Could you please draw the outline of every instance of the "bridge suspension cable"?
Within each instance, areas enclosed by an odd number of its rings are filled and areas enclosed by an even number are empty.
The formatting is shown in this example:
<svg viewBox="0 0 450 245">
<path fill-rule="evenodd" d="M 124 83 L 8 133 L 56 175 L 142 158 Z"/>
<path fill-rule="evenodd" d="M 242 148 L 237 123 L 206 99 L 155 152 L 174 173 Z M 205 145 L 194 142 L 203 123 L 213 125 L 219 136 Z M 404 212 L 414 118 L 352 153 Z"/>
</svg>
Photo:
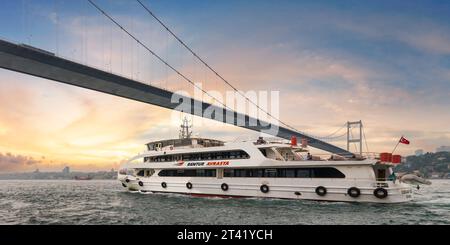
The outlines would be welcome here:
<svg viewBox="0 0 450 245">
<path fill-rule="evenodd" d="M 238 93 L 244 98 L 252 104 L 256 106 L 259 110 L 263 112 L 268 116 L 274 119 L 281 124 L 291 129 L 296 132 L 304 134 L 314 138 L 331 140 L 343 137 L 346 134 L 334 136 L 343 129 L 345 125 L 337 130 L 331 134 L 324 137 L 317 137 L 306 133 L 299 130 L 275 117 L 268 112 L 263 109 L 254 102 L 247 97 L 239 90 L 235 87 L 209 65 L 186 44 L 146 6 L 139 0 L 137 0 L 144 9 L 159 22 L 162 26 L 196 58 L 204 65 L 210 70 L 221 80 L 231 87 L 234 91 Z M 230 108 L 224 103 L 209 93 L 204 89 L 200 87 L 194 82 L 170 64 L 141 41 L 110 15 L 92 0 L 88 0 L 88 2 L 107 18 L 111 21 L 124 32 L 155 57 L 167 67 L 165 68 L 169 68 L 189 83 L 191 84 L 225 108 L 234 111 Z"/>
<path fill-rule="evenodd" d="M 149 14 L 160 24 L 183 46 L 196 58 L 214 74 L 221 80 L 236 92 L 250 103 L 257 107 L 257 109 L 265 113 L 269 117 L 274 119 L 278 122 L 287 127 L 297 132 L 305 134 L 307 133 L 302 132 L 290 125 L 273 116 L 272 114 L 263 109 L 256 103 L 250 99 L 227 80 L 221 75 L 213 68 L 203 59 L 195 52 L 182 40 L 159 18 L 140 0 L 136 0 L 146 11 Z"/>
<path fill-rule="evenodd" d="M 185 80 L 194 86 L 208 96 L 216 101 L 217 101 L 225 108 L 231 111 L 233 111 L 232 109 L 206 91 L 202 88 L 197 85 L 190 79 L 183 74 L 174 67 L 167 62 L 167 61 L 157 54 L 155 52 L 142 42 L 119 23 L 111 16 L 107 13 L 104 10 L 91 0 L 88 0 L 91 4 L 93 6 L 106 17 L 110 20 L 123 31 L 140 45 L 154 56 L 165 65 L 180 76 Z"/>
<path fill-rule="evenodd" d="M 363 125 L 362 130 L 364 139 L 367 152 L 369 153 L 370 151 L 367 140 L 365 133 L 364 127 Z"/>
<path fill-rule="evenodd" d="M 342 126 L 332 133 L 326 136 L 320 137 L 316 136 L 314 137 L 319 139 L 326 140 L 332 140 L 340 138 L 346 135 L 346 132 L 340 135 L 336 136 L 336 134 L 343 130 L 347 125 L 348 124 L 343 124 Z"/>
<path fill-rule="evenodd" d="M 111 16 L 107 13 L 99 6 L 91 0 L 88 0 L 95 8 L 111 21 L 123 31 L 154 56 L 159 60 L 165 65 L 195 87 L 211 98 L 215 101 L 219 102 L 223 107 L 231 111 L 235 111 L 230 108 L 225 104 L 202 88 L 197 85 L 190 79 L 183 74 L 165 60 L 146 45 L 119 23 Z M 255 103 L 248 98 L 235 88 L 233 87 L 234 90 L 238 92 L 251 103 L 257 106 L 257 108 L 264 112 L 270 117 L 274 119 L 278 122 L 295 131 L 303 134 L 307 133 L 302 132 L 291 126 L 283 122 L 269 113 L 263 110 Z M 221 79 L 226 80 L 213 70 L 215 74 L 219 76 Z"/>
</svg>

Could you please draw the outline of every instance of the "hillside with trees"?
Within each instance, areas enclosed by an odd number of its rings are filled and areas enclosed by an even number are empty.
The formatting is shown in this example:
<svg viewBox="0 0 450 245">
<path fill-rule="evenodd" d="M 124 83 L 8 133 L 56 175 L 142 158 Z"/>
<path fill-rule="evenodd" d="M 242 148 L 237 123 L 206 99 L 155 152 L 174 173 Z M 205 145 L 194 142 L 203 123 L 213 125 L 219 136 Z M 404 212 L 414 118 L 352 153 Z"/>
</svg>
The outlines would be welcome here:
<svg viewBox="0 0 450 245">
<path fill-rule="evenodd" d="M 439 152 L 437 153 L 427 153 L 423 155 L 417 156 L 408 156 L 405 162 L 396 167 L 396 172 L 409 172 L 418 171 L 428 178 L 450 178 L 450 152 Z"/>
</svg>

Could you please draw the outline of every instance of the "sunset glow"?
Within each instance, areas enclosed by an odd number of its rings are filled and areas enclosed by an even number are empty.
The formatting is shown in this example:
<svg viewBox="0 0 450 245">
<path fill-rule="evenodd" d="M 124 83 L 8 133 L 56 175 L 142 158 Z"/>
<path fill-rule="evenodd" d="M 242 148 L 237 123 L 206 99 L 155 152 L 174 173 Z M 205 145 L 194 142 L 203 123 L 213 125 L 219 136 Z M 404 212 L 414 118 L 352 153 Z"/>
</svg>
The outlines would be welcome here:
<svg viewBox="0 0 450 245">
<path fill-rule="evenodd" d="M 363 120 L 370 152 L 391 151 L 403 134 L 412 144 L 399 147 L 397 152 L 408 156 L 418 149 L 433 151 L 439 146 L 450 145 L 450 16 L 446 14 L 450 9 L 450 3 L 433 4 L 429 1 L 374 1 L 363 5 L 356 1 L 342 1 L 332 4 L 319 1 L 261 1 L 151 1 L 150 6 L 190 45 L 230 82 L 243 91 L 280 90 L 280 118 L 302 131 L 319 136 L 329 135 L 348 121 Z M 152 140 L 177 137 L 181 114 L 174 115 L 168 110 L 129 100 L 0 69 L 0 172 L 47 170 L 61 170 L 65 166 L 84 171 L 117 169 L 120 163 L 144 149 L 144 144 Z M 6 0 L 0 3 L 0 36 L 5 39 L 28 43 L 74 60 L 171 90 L 190 89 L 189 85 L 163 67 L 142 50 L 129 48 L 132 42 L 83 1 L 64 1 L 65 5 L 55 6 L 54 1 L 29 1 L 30 9 L 23 9 L 19 1 Z M 123 6 L 123 1 L 98 1 L 177 67 L 195 81 L 202 82 L 205 89 L 223 92 L 228 89 L 172 40 L 141 10 Z M 257 133 L 195 117 L 193 130 L 204 137 L 231 140 L 247 135 L 257 136 Z M 343 139 L 332 143 L 344 148 L 346 144 Z M 30 16 L 28 20 L 21 17 L 25 10 Z M 392 11 L 400 9 L 401 13 L 392 16 Z"/>
</svg>

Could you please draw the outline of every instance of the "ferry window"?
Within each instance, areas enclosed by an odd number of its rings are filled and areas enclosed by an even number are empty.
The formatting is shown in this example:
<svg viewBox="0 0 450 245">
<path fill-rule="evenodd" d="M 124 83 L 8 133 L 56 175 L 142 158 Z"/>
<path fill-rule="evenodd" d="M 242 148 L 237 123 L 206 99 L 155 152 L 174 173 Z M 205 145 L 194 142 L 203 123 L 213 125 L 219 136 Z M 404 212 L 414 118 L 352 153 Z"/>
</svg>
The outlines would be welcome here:
<svg viewBox="0 0 450 245">
<path fill-rule="evenodd" d="M 197 171 L 196 175 L 199 176 L 203 176 L 201 177 L 205 176 L 205 170 L 204 169 L 201 169 L 197 170 Z"/>
<path fill-rule="evenodd" d="M 191 154 L 191 160 L 202 160 L 203 159 L 202 154 Z"/>
<path fill-rule="evenodd" d="M 158 175 L 163 177 L 168 176 L 168 171 L 170 170 L 163 170 L 159 172 Z"/>
<path fill-rule="evenodd" d="M 224 169 L 224 177 L 234 177 L 234 170 L 232 169 Z"/>
<path fill-rule="evenodd" d="M 312 177 L 310 175 L 310 169 L 296 169 L 296 177 L 299 178 L 308 178 Z"/>
<path fill-rule="evenodd" d="M 144 170 L 140 170 L 137 174 L 137 176 L 139 176 L 143 177 L 144 175 Z"/>
<path fill-rule="evenodd" d="M 266 169 L 264 172 L 264 177 L 277 177 L 277 170 L 275 169 Z"/>
<path fill-rule="evenodd" d="M 345 178 L 345 175 L 338 170 L 334 168 L 290 168 L 288 169 L 282 168 L 278 169 L 224 169 L 224 177 L 254 177 L 283 178 Z"/>
<path fill-rule="evenodd" d="M 206 170 L 205 175 L 205 177 L 216 177 L 217 175 L 215 168 L 214 170 Z"/>
<path fill-rule="evenodd" d="M 224 152 L 222 153 L 223 159 L 230 159 L 230 153 L 228 152 Z"/>
<path fill-rule="evenodd" d="M 242 169 L 237 169 L 235 170 L 234 171 L 234 177 L 247 177 L 246 174 L 246 170 Z"/>
<path fill-rule="evenodd" d="M 313 178 L 345 178 L 345 175 L 341 172 L 338 170 L 334 168 L 317 168 L 313 169 Z"/>
<path fill-rule="evenodd" d="M 278 169 L 277 172 L 277 177 L 286 177 L 286 170 L 288 169 Z"/>
<path fill-rule="evenodd" d="M 213 159 L 214 159 L 218 160 L 223 158 L 223 157 L 221 152 L 218 152 L 213 154 Z"/>
<path fill-rule="evenodd" d="M 216 170 L 209 170 L 211 169 L 206 170 L 202 169 L 197 169 L 199 170 L 164 170 L 160 171 L 158 175 L 164 177 L 216 177 Z"/>
<path fill-rule="evenodd" d="M 250 159 L 249 155 L 244 151 L 231 151 L 227 152 L 216 152 L 198 153 L 192 154 L 172 155 L 168 155 L 153 157 L 146 157 L 145 160 L 152 162 L 171 162 L 180 160 L 187 161 L 194 161 L 213 160 L 217 160 L 240 159 Z"/>
<path fill-rule="evenodd" d="M 236 156 L 235 152 L 230 152 L 229 155 L 230 155 L 230 159 L 235 159 L 236 157 Z"/>
<path fill-rule="evenodd" d="M 267 157 L 267 154 L 266 149 L 259 149 L 264 156 Z"/>
<path fill-rule="evenodd" d="M 253 170 L 248 170 L 248 177 L 259 177 L 259 178 L 264 176 L 264 172 L 263 169 L 251 169 Z"/>
<path fill-rule="evenodd" d="M 180 173 L 180 171 L 178 176 L 189 177 L 195 177 L 197 175 L 197 171 L 195 170 L 184 170 L 184 171 Z"/>
<path fill-rule="evenodd" d="M 288 168 L 284 169 L 279 169 L 278 172 L 278 177 L 291 178 L 295 178 L 296 171 L 294 170 L 296 169 L 291 168 Z M 284 170 L 281 172 L 280 174 L 280 170 Z"/>
</svg>

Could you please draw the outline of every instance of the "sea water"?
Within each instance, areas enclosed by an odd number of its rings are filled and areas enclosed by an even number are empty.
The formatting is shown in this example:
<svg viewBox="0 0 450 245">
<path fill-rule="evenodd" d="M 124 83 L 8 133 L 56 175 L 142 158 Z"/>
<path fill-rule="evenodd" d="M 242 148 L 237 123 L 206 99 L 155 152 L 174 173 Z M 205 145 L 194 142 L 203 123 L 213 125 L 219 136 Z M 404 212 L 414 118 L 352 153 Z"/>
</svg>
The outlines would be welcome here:
<svg viewBox="0 0 450 245">
<path fill-rule="evenodd" d="M 244 199 L 205 198 L 171 194 L 146 194 L 126 192 L 118 181 L 103 181 L 29 180 L 0 181 L 0 224 L 149 224 L 153 225 L 164 224 L 254 224 L 258 225 L 271 224 L 304 224 L 308 225 L 325 224 L 371 224 L 450 224 L 450 180 L 434 180 L 433 185 L 424 187 L 415 193 L 416 201 L 400 204 L 375 204 L 307 201 L 250 198 Z"/>
</svg>

